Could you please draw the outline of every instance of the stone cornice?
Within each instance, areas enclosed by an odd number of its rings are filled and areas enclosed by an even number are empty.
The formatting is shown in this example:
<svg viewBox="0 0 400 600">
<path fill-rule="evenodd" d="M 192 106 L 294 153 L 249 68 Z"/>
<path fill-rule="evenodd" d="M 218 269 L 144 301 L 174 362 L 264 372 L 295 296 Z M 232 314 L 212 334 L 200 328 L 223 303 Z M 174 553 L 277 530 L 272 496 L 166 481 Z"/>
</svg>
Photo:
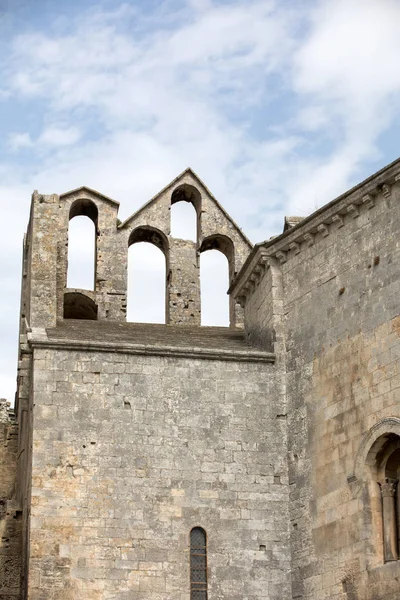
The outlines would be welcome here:
<svg viewBox="0 0 400 600">
<path fill-rule="evenodd" d="M 282 264 L 286 262 L 292 257 L 297 255 L 304 249 L 328 237 L 334 228 L 339 229 L 347 223 L 357 219 L 364 212 L 373 209 L 378 196 L 388 198 L 392 192 L 392 186 L 400 181 L 400 158 L 380 171 L 310 215 L 297 224 L 280 235 L 256 245 L 237 276 L 230 286 L 229 293 L 240 302 L 240 298 L 245 298 L 241 290 L 251 289 L 251 279 L 253 275 L 254 267 L 259 261 L 261 249 L 267 257 L 275 258 Z"/>
<path fill-rule="evenodd" d="M 243 276 L 238 285 L 234 282 L 228 292 L 234 297 L 241 306 L 244 306 L 247 296 L 255 290 L 261 280 L 264 272 L 270 267 L 269 256 L 264 248 L 258 247 L 252 255 L 252 260 L 247 265 L 246 270 L 243 275 Z"/>
<path fill-rule="evenodd" d="M 242 362 L 275 363 L 275 354 L 252 349 L 245 350 L 215 349 L 199 348 L 195 347 L 189 348 L 181 346 L 153 345 L 125 343 L 115 343 L 86 340 L 59 340 L 49 339 L 45 330 L 35 330 L 28 334 L 28 341 L 31 348 L 53 349 L 63 351 L 96 352 L 104 352 L 120 354 L 156 356 L 166 356 L 174 358 L 200 359 L 213 360 Z"/>
</svg>

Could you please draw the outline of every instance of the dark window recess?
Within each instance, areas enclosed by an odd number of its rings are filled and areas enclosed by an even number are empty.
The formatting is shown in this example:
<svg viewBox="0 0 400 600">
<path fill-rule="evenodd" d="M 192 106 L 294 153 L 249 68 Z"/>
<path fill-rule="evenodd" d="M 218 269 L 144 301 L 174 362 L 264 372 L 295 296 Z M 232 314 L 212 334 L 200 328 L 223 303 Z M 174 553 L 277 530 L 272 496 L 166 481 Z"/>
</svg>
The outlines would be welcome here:
<svg viewBox="0 0 400 600">
<path fill-rule="evenodd" d="M 190 536 L 190 558 L 191 600 L 207 600 L 207 559 L 206 536 L 206 532 L 201 528 L 197 527 L 192 530 Z"/>
</svg>

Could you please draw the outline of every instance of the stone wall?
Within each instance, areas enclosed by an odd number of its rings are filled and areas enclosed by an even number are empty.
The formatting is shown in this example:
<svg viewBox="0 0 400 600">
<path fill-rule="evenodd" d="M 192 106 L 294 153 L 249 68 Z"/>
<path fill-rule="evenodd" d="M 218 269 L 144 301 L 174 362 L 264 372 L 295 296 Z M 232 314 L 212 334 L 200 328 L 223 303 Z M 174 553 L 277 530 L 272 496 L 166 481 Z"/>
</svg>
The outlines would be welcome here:
<svg viewBox="0 0 400 600">
<path fill-rule="evenodd" d="M 30 327 L 51 327 L 64 318 L 90 318 L 120 322 L 126 321 L 128 248 L 131 244 L 144 241 L 156 245 L 164 253 L 166 261 L 166 324 L 197 325 L 201 323 L 200 276 L 200 253 L 210 249 L 218 249 L 227 257 L 230 281 L 235 276 L 248 256 L 252 245 L 195 174 L 189 168 L 143 207 L 122 224 L 117 219 L 119 203 L 87 187 L 61 194 L 43 195 L 35 191 L 32 197 L 31 217 L 24 246 L 24 271 L 22 313 L 26 318 Z M 92 220 L 96 228 L 95 279 L 92 290 L 68 290 L 67 285 L 68 253 L 68 231 L 70 219 L 81 214 Z M 197 212 L 197 242 L 173 239 L 170 234 L 170 206 L 177 201 L 192 202 Z M 232 327 L 242 324 L 242 310 L 231 300 L 230 307 L 230 323 Z"/>
<path fill-rule="evenodd" d="M 281 365 L 285 372 L 284 381 L 287 397 L 290 510 L 293 598 L 312 600 L 327 598 L 338 600 L 393 600 L 399 596 L 400 561 L 385 563 L 383 548 L 382 500 L 377 476 L 375 443 L 395 433 L 400 440 L 400 411 L 398 398 L 400 345 L 399 338 L 399 246 L 400 212 L 399 165 L 397 161 L 274 239 L 256 246 L 230 292 L 245 306 L 245 326 L 250 339 L 264 339 L 269 329 L 281 336 L 282 344 L 274 344 L 279 359 L 279 347 L 283 348 Z M 280 264 L 282 288 L 274 297 L 274 270 L 277 260 Z"/>
<path fill-rule="evenodd" d="M 350 483 L 359 447 L 371 427 L 387 417 L 399 417 L 398 384 L 400 345 L 398 325 L 400 281 L 399 274 L 399 248 L 395 242 L 400 233 L 399 188 L 396 184 L 370 197 L 359 194 L 359 204 L 352 203 L 347 213 L 334 220 L 297 254 L 293 250 L 289 259 L 282 266 L 285 298 L 287 363 L 287 390 L 289 410 L 289 447 L 293 590 L 293 598 L 349 600 L 395 600 L 399 594 L 400 563 L 383 565 L 382 522 L 377 518 L 380 511 L 380 497 L 377 481 L 370 481 L 366 469 L 362 469 L 360 481 Z"/>
<path fill-rule="evenodd" d="M 0 600 L 14 600 L 20 597 L 21 558 L 22 513 L 18 508 L 15 499 L 15 492 L 18 440 L 18 428 L 10 413 L 9 404 L 4 400 L 0 399 Z"/>
<path fill-rule="evenodd" d="M 400 231 L 398 165 L 394 164 L 272 241 L 261 245 L 248 262 L 234 293 L 245 304 L 246 328 L 249 332 L 274 327 L 275 314 L 283 314 L 283 341 L 286 351 L 285 381 L 288 413 L 288 445 L 293 598 L 312 600 L 394 600 L 399 597 L 400 561 L 384 563 L 382 533 L 382 507 L 378 483 L 366 461 L 368 449 L 378 434 L 400 433 L 393 425 L 400 416 L 399 393 L 400 380 L 399 295 L 400 289 L 398 240 Z M 272 278 L 268 261 L 281 262 L 283 308 L 272 298 Z M 268 256 L 265 268 L 260 270 L 262 256 Z"/>
<path fill-rule="evenodd" d="M 246 238 L 193 173 L 189 169 L 123 224 L 116 225 L 117 203 L 89 190 L 77 190 L 60 197 L 35 194 L 30 231 L 26 241 L 18 403 L 21 432 L 19 458 L 21 483 L 17 497 L 23 503 L 29 565 L 28 600 L 177 600 L 190 600 L 189 539 L 191 527 L 202 526 L 208 533 L 209 596 L 221 600 L 398 600 L 400 585 L 400 561 L 385 562 L 382 534 L 382 506 L 376 470 L 378 440 L 400 432 L 400 333 L 399 301 L 400 165 L 395 163 L 250 253 Z M 106 207 L 98 223 L 98 258 L 96 288 L 92 295 L 99 308 L 99 321 L 112 321 L 103 338 L 69 337 L 61 321 L 66 269 L 66 241 L 70 206 L 79 201 Z M 167 315 L 179 328 L 166 327 L 152 340 L 137 332 L 135 349 L 125 322 L 127 247 L 147 235 L 166 254 Z M 231 285 L 231 325 L 240 324 L 241 312 L 234 299 L 244 308 L 247 341 L 261 351 L 246 349 L 241 330 L 231 330 L 230 347 L 224 351 L 183 326 L 200 324 L 198 253 L 217 247 L 230 261 L 230 280 L 244 263 L 240 277 Z M 18 597 L 18 550 L 21 516 L 12 488 L 16 459 L 15 428 L 0 405 L 0 441 L 4 442 L 2 482 L 5 501 L 2 563 L 7 587 L 0 599 Z M 169 215 L 171 203 L 182 200 L 193 202 L 198 216 L 197 243 L 170 238 Z M 274 350 L 276 363 L 259 357 Z"/>
<path fill-rule="evenodd" d="M 288 530 L 288 482 L 286 462 L 286 420 L 282 418 L 283 395 L 271 363 L 176 358 L 164 356 L 135 356 L 122 353 L 35 348 L 34 353 L 33 452 L 29 600 L 101 600 L 190 600 L 189 547 L 190 528 L 201 525 L 208 534 L 209 597 L 224 600 L 279 600 L 290 597 Z"/>
</svg>

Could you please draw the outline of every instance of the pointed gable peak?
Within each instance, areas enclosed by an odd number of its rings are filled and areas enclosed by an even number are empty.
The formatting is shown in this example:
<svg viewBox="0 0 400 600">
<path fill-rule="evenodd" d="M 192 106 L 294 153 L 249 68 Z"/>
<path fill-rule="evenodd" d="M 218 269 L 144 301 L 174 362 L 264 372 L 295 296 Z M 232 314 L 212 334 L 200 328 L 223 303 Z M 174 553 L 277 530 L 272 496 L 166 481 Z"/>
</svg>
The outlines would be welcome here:
<svg viewBox="0 0 400 600">
<path fill-rule="evenodd" d="M 79 197 L 79 196 L 90 199 L 99 199 L 106 202 L 118 207 L 120 206 L 120 203 L 113 199 L 97 191 L 86 186 L 81 187 L 77 188 L 64 193 L 59 196 L 60 199 L 66 200 L 72 197 Z"/>
<path fill-rule="evenodd" d="M 188 167 L 183 171 L 140 208 L 123 222 L 119 228 L 123 228 L 138 217 L 142 213 L 154 205 L 163 197 L 174 188 L 178 188 L 180 185 L 191 185 L 197 189 L 200 193 L 203 192 L 231 224 L 237 231 L 249 248 L 252 248 L 252 244 L 229 214 L 218 201 L 203 181 L 191 167 Z"/>
</svg>

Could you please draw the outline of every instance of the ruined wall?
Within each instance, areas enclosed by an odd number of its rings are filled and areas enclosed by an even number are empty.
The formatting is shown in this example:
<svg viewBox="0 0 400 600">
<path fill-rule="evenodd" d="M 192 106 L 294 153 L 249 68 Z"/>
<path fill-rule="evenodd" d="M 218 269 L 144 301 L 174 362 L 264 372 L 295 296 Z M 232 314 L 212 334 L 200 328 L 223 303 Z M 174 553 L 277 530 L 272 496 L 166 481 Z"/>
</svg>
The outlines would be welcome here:
<svg viewBox="0 0 400 600">
<path fill-rule="evenodd" d="M 34 398 L 32 500 L 29 600 L 77 600 L 124 600 L 188 600 L 190 587 L 188 546 L 191 527 L 202 526 L 208 533 L 209 596 L 223 600 L 281 600 L 290 596 L 286 454 L 282 408 L 283 395 L 275 377 L 273 364 L 138 355 L 43 348 L 34 350 Z"/>
<path fill-rule="evenodd" d="M 0 398 L 0 600 L 15 600 L 20 598 L 22 522 L 22 514 L 16 501 L 15 496 L 16 475 L 18 442 L 18 427 L 10 413 L 8 403 Z"/>
<path fill-rule="evenodd" d="M 229 266 L 229 277 L 231 281 L 242 265 L 251 249 L 251 244 L 194 173 L 189 169 L 122 224 L 117 221 L 119 203 L 93 190 L 82 188 L 60 195 L 44 195 L 34 192 L 32 199 L 31 217 L 25 244 L 24 259 L 23 312 L 30 327 L 50 327 L 63 318 L 89 318 L 122 322 L 126 320 L 128 248 L 130 244 L 145 241 L 155 244 L 163 251 L 166 261 L 166 323 L 199 326 L 201 322 L 200 279 L 200 253 L 210 249 L 218 249 L 226 255 Z M 92 291 L 67 289 L 68 245 L 69 219 L 83 214 L 92 220 L 96 228 L 96 275 Z M 196 243 L 170 237 L 170 206 L 177 201 L 192 202 L 197 213 L 198 229 Z M 242 325 L 242 310 L 231 300 L 230 307 L 230 322 L 232 326 Z"/>
<path fill-rule="evenodd" d="M 252 345 L 276 352 L 276 364 L 217 360 L 201 360 L 180 349 L 180 356 L 155 356 L 124 353 L 117 345 L 107 352 L 95 352 L 94 347 L 62 349 L 58 344 L 34 348 L 33 437 L 32 489 L 29 600 L 67 600 L 81 597 L 87 600 L 187 600 L 189 596 L 188 539 L 191 527 L 203 526 L 208 534 L 209 593 L 220 600 L 300 599 L 305 600 L 395 600 L 399 597 L 400 560 L 384 564 L 380 489 L 366 455 L 375 435 L 400 430 L 399 254 L 400 200 L 398 165 L 394 165 L 256 250 L 232 294 L 245 309 L 247 339 Z M 176 277 L 170 273 L 180 265 L 179 242 L 167 262 L 170 301 L 177 301 L 173 322 L 198 324 L 200 307 L 197 295 L 199 253 L 220 244 L 220 249 L 230 256 L 229 235 L 235 243 L 234 272 L 244 263 L 250 245 L 199 181 L 200 202 L 198 243 L 181 243 L 191 267 Z M 133 230 L 154 226 L 167 241 L 163 251 L 170 251 L 169 211 L 174 188 L 195 184 L 194 174 L 188 172 L 122 225 L 104 232 L 119 268 L 98 297 L 101 319 L 124 320 L 127 250 Z M 52 301 L 40 307 L 37 294 L 60 290 L 60 267 L 56 280 L 41 268 L 28 276 L 34 284 L 29 302 L 41 326 L 54 324 Z M 31 249 L 33 263 L 40 260 L 41 252 Z M 115 297 L 106 309 L 105 294 Z M 108 249 L 100 258 L 107 264 Z"/>
<path fill-rule="evenodd" d="M 229 282 L 233 279 L 244 263 L 252 247 L 251 243 L 194 173 L 189 168 L 148 203 L 129 218 L 119 227 L 118 236 L 126 240 L 120 247 L 128 247 L 130 236 L 141 230 L 140 240 L 154 243 L 154 234 L 161 234 L 163 241 L 159 245 L 166 257 L 167 278 L 166 285 L 166 323 L 199 326 L 201 322 L 200 273 L 200 254 L 211 249 L 218 249 L 227 257 L 229 273 Z M 171 235 L 171 205 L 181 201 L 192 203 L 197 215 L 197 234 L 195 243 L 187 240 L 174 239 Z M 230 323 L 232 327 L 243 325 L 242 309 L 230 298 Z M 143 237 L 148 231 L 148 238 Z"/>
</svg>

